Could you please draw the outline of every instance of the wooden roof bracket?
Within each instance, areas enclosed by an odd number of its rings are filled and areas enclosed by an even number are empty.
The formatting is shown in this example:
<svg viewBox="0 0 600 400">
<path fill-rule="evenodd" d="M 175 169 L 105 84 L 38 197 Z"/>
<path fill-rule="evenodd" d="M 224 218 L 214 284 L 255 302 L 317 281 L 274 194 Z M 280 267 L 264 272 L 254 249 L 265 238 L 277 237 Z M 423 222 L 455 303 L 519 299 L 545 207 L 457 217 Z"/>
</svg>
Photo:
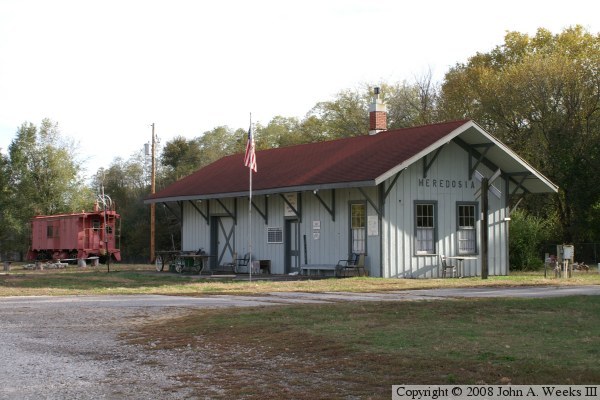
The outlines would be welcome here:
<svg viewBox="0 0 600 400">
<path fill-rule="evenodd" d="M 509 210 L 509 217 L 515 211 L 521 202 L 524 198 L 524 195 L 521 195 L 514 206 Z"/>
<path fill-rule="evenodd" d="M 331 207 L 329 207 L 321 197 L 318 190 L 313 190 L 313 193 L 318 200 L 323 206 L 331 216 L 333 222 L 334 220 L 335 222 L 335 189 L 331 189 Z"/>
<path fill-rule="evenodd" d="M 181 224 L 181 220 L 180 218 L 166 202 L 161 203 L 170 211 L 180 224 Z"/>
<path fill-rule="evenodd" d="M 523 193 L 529 193 L 529 191 L 524 187 L 522 185 L 525 180 L 528 176 L 531 176 L 531 173 L 527 172 L 522 172 L 518 173 L 508 173 L 506 174 L 516 185 L 515 189 L 511 192 L 511 195 L 515 195 L 519 189 L 523 190 Z M 515 176 L 519 176 L 522 178 L 518 181 L 512 179 Z"/>
<path fill-rule="evenodd" d="M 289 202 L 283 193 L 279 194 L 284 201 L 290 208 L 298 218 L 301 223 L 302 221 L 302 216 L 300 212 Z M 301 206 L 301 193 L 299 192 L 297 193 L 298 197 L 298 207 L 300 210 Z"/>
<path fill-rule="evenodd" d="M 228 209 L 218 197 L 217 201 L 225 211 L 233 220 L 235 225 L 237 225 L 237 198 L 233 198 L 234 204 L 234 208 L 233 212 Z"/>
<path fill-rule="evenodd" d="M 268 223 L 268 194 L 262 197 L 264 197 L 264 214 L 257 206 L 253 200 L 251 203 L 252 207 L 260 214 L 265 222 L 266 226 Z"/>
<path fill-rule="evenodd" d="M 427 159 L 428 155 L 423 156 L 423 178 L 427 178 L 427 173 L 445 145 L 441 145 L 437 150 L 429 162 Z"/>
<path fill-rule="evenodd" d="M 385 200 L 391 191 L 391 190 L 395 185 L 397 181 L 400 176 L 406 169 L 406 168 L 397 173 L 392 180 L 389 187 L 386 189 L 384 189 L 382 201 L 386 201 Z M 384 183 L 382 183 L 382 187 L 384 187 Z M 425 170 L 424 173 L 426 172 Z"/>
<path fill-rule="evenodd" d="M 200 209 L 192 200 L 188 200 L 189 202 L 196 210 L 205 220 L 208 226 L 210 224 L 209 201 L 210 200 L 206 200 L 206 214 L 201 210 Z"/>
<path fill-rule="evenodd" d="M 373 208 L 377 213 L 380 217 L 382 215 L 380 209 L 365 192 L 362 187 L 358 187 L 358 189 L 365 198 L 367 201 Z"/>
<path fill-rule="evenodd" d="M 491 170 L 497 171 L 499 168 L 496 164 L 484 157 L 484 155 L 487 151 L 483 154 L 480 153 L 472 147 L 487 146 L 491 148 L 493 145 L 492 143 L 479 145 L 470 145 L 458 137 L 454 137 L 453 141 L 466 151 L 469 155 L 478 158 L 478 164 L 481 163 Z M 512 174 L 504 172 L 503 171 L 502 175 L 507 177 L 510 181 L 520 186 L 522 183 L 517 182 L 513 177 L 513 175 L 518 175 L 523 173 L 514 173 Z M 477 164 L 471 170 L 471 157 L 469 157 L 469 177 L 471 178 L 475 171 Z M 525 188 L 522 189 L 528 192 Z"/>
<path fill-rule="evenodd" d="M 503 172 L 500 168 L 489 178 L 485 178 L 487 179 L 488 179 L 487 185 L 488 187 L 488 191 L 494 195 L 498 198 L 501 199 L 502 193 L 497 187 L 493 185 L 493 182 L 497 180 L 499 177 L 503 176 Z M 480 188 L 478 189 L 477 189 L 474 195 L 475 198 L 479 198 L 481 195 L 481 188 Z"/>
<path fill-rule="evenodd" d="M 485 156 L 488 152 L 494 145 L 493 143 L 485 143 L 481 144 L 468 145 L 469 147 L 469 178 L 471 178 L 479 164 L 482 163 L 485 158 Z M 473 166 L 473 158 L 477 159 L 476 163 Z M 483 148 L 483 152 L 480 152 L 476 149 Z M 494 170 L 498 170 L 497 166 L 496 168 L 491 168 Z"/>
</svg>

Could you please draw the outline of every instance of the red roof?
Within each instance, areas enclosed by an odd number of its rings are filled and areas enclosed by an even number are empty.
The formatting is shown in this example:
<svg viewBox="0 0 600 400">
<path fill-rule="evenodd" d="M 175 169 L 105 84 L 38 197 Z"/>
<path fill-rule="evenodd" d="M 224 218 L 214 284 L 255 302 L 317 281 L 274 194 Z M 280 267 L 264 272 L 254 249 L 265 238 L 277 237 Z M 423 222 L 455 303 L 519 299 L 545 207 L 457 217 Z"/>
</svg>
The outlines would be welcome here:
<svg viewBox="0 0 600 400">
<path fill-rule="evenodd" d="M 252 188 L 254 193 L 280 192 L 316 188 L 350 186 L 354 183 L 364 185 L 375 185 L 374 180 L 425 149 L 467 122 L 467 120 L 456 121 L 387 131 L 376 134 L 258 151 L 256 155 L 258 170 L 252 177 Z M 240 153 L 222 158 L 150 196 L 148 200 L 167 200 L 238 196 L 249 191 L 249 169 L 244 166 L 244 154 Z"/>
</svg>

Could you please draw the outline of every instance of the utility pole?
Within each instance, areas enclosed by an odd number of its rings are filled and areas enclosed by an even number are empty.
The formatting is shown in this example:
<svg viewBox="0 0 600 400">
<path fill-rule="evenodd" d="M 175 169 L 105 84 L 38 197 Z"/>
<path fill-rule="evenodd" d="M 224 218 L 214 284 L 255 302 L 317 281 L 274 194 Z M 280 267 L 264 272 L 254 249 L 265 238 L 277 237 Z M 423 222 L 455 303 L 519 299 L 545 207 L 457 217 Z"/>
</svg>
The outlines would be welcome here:
<svg viewBox="0 0 600 400">
<path fill-rule="evenodd" d="M 107 268 L 107 272 L 110 272 L 110 266 L 111 254 L 109 250 L 108 240 L 107 207 L 109 206 L 107 198 L 104 193 L 104 186 L 102 183 L 101 192 L 101 200 L 103 205 L 104 217 L 104 228 L 103 232 L 105 248 L 107 258 L 106 261 Z"/>
<path fill-rule="evenodd" d="M 150 263 L 154 263 L 155 259 L 155 218 L 156 210 L 155 203 L 150 203 L 151 218 L 150 241 Z M 155 185 L 156 183 L 156 176 L 155 153 L 155 134 L 154 130 L 156 124 L 152 123 L 152 133 L 151 156 L 151 194 L 154 194 L 156 189 Z"/>
</svg>

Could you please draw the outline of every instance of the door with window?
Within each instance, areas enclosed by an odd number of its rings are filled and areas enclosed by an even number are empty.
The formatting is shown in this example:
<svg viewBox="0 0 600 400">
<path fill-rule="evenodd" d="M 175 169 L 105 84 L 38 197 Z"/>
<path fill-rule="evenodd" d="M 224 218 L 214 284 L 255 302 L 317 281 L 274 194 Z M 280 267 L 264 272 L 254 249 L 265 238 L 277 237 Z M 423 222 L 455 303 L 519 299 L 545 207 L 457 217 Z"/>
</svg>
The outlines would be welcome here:
<svg viewBox="0 0 600 400">
<path fill-rule="evenodd" d="M 350 246 L 349 244 L 350 253 L 366 254 L 366 202 L 354 202 L 350 204 Z"/>
<path fill-rule="evenodd" d="M 299 222 L 297 219 L 289 219 L 285 221 L 285 273 L 298 272 L 300 271 L 300 245 Z"/>
</svg>

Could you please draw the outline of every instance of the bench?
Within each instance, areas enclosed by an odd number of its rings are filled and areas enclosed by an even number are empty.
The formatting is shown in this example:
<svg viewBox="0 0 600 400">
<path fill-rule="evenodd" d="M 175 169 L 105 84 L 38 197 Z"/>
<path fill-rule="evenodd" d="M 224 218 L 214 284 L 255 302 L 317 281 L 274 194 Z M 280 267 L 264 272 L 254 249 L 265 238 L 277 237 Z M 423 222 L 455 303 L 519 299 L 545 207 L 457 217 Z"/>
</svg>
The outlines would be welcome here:
<svg viewBox="0 0 600 400">
<path fill-rule="evenodd" d="M 316 271 L 316 275 L 329 275 L 329 272 L 332 272 L 331 276 L 334 276 L 336 271 L 336 264 L 306 264 L 301 266 L 301 275 L 308 275 L 308 276 L 312 275 L 312 271 Z"/>
</svg>

